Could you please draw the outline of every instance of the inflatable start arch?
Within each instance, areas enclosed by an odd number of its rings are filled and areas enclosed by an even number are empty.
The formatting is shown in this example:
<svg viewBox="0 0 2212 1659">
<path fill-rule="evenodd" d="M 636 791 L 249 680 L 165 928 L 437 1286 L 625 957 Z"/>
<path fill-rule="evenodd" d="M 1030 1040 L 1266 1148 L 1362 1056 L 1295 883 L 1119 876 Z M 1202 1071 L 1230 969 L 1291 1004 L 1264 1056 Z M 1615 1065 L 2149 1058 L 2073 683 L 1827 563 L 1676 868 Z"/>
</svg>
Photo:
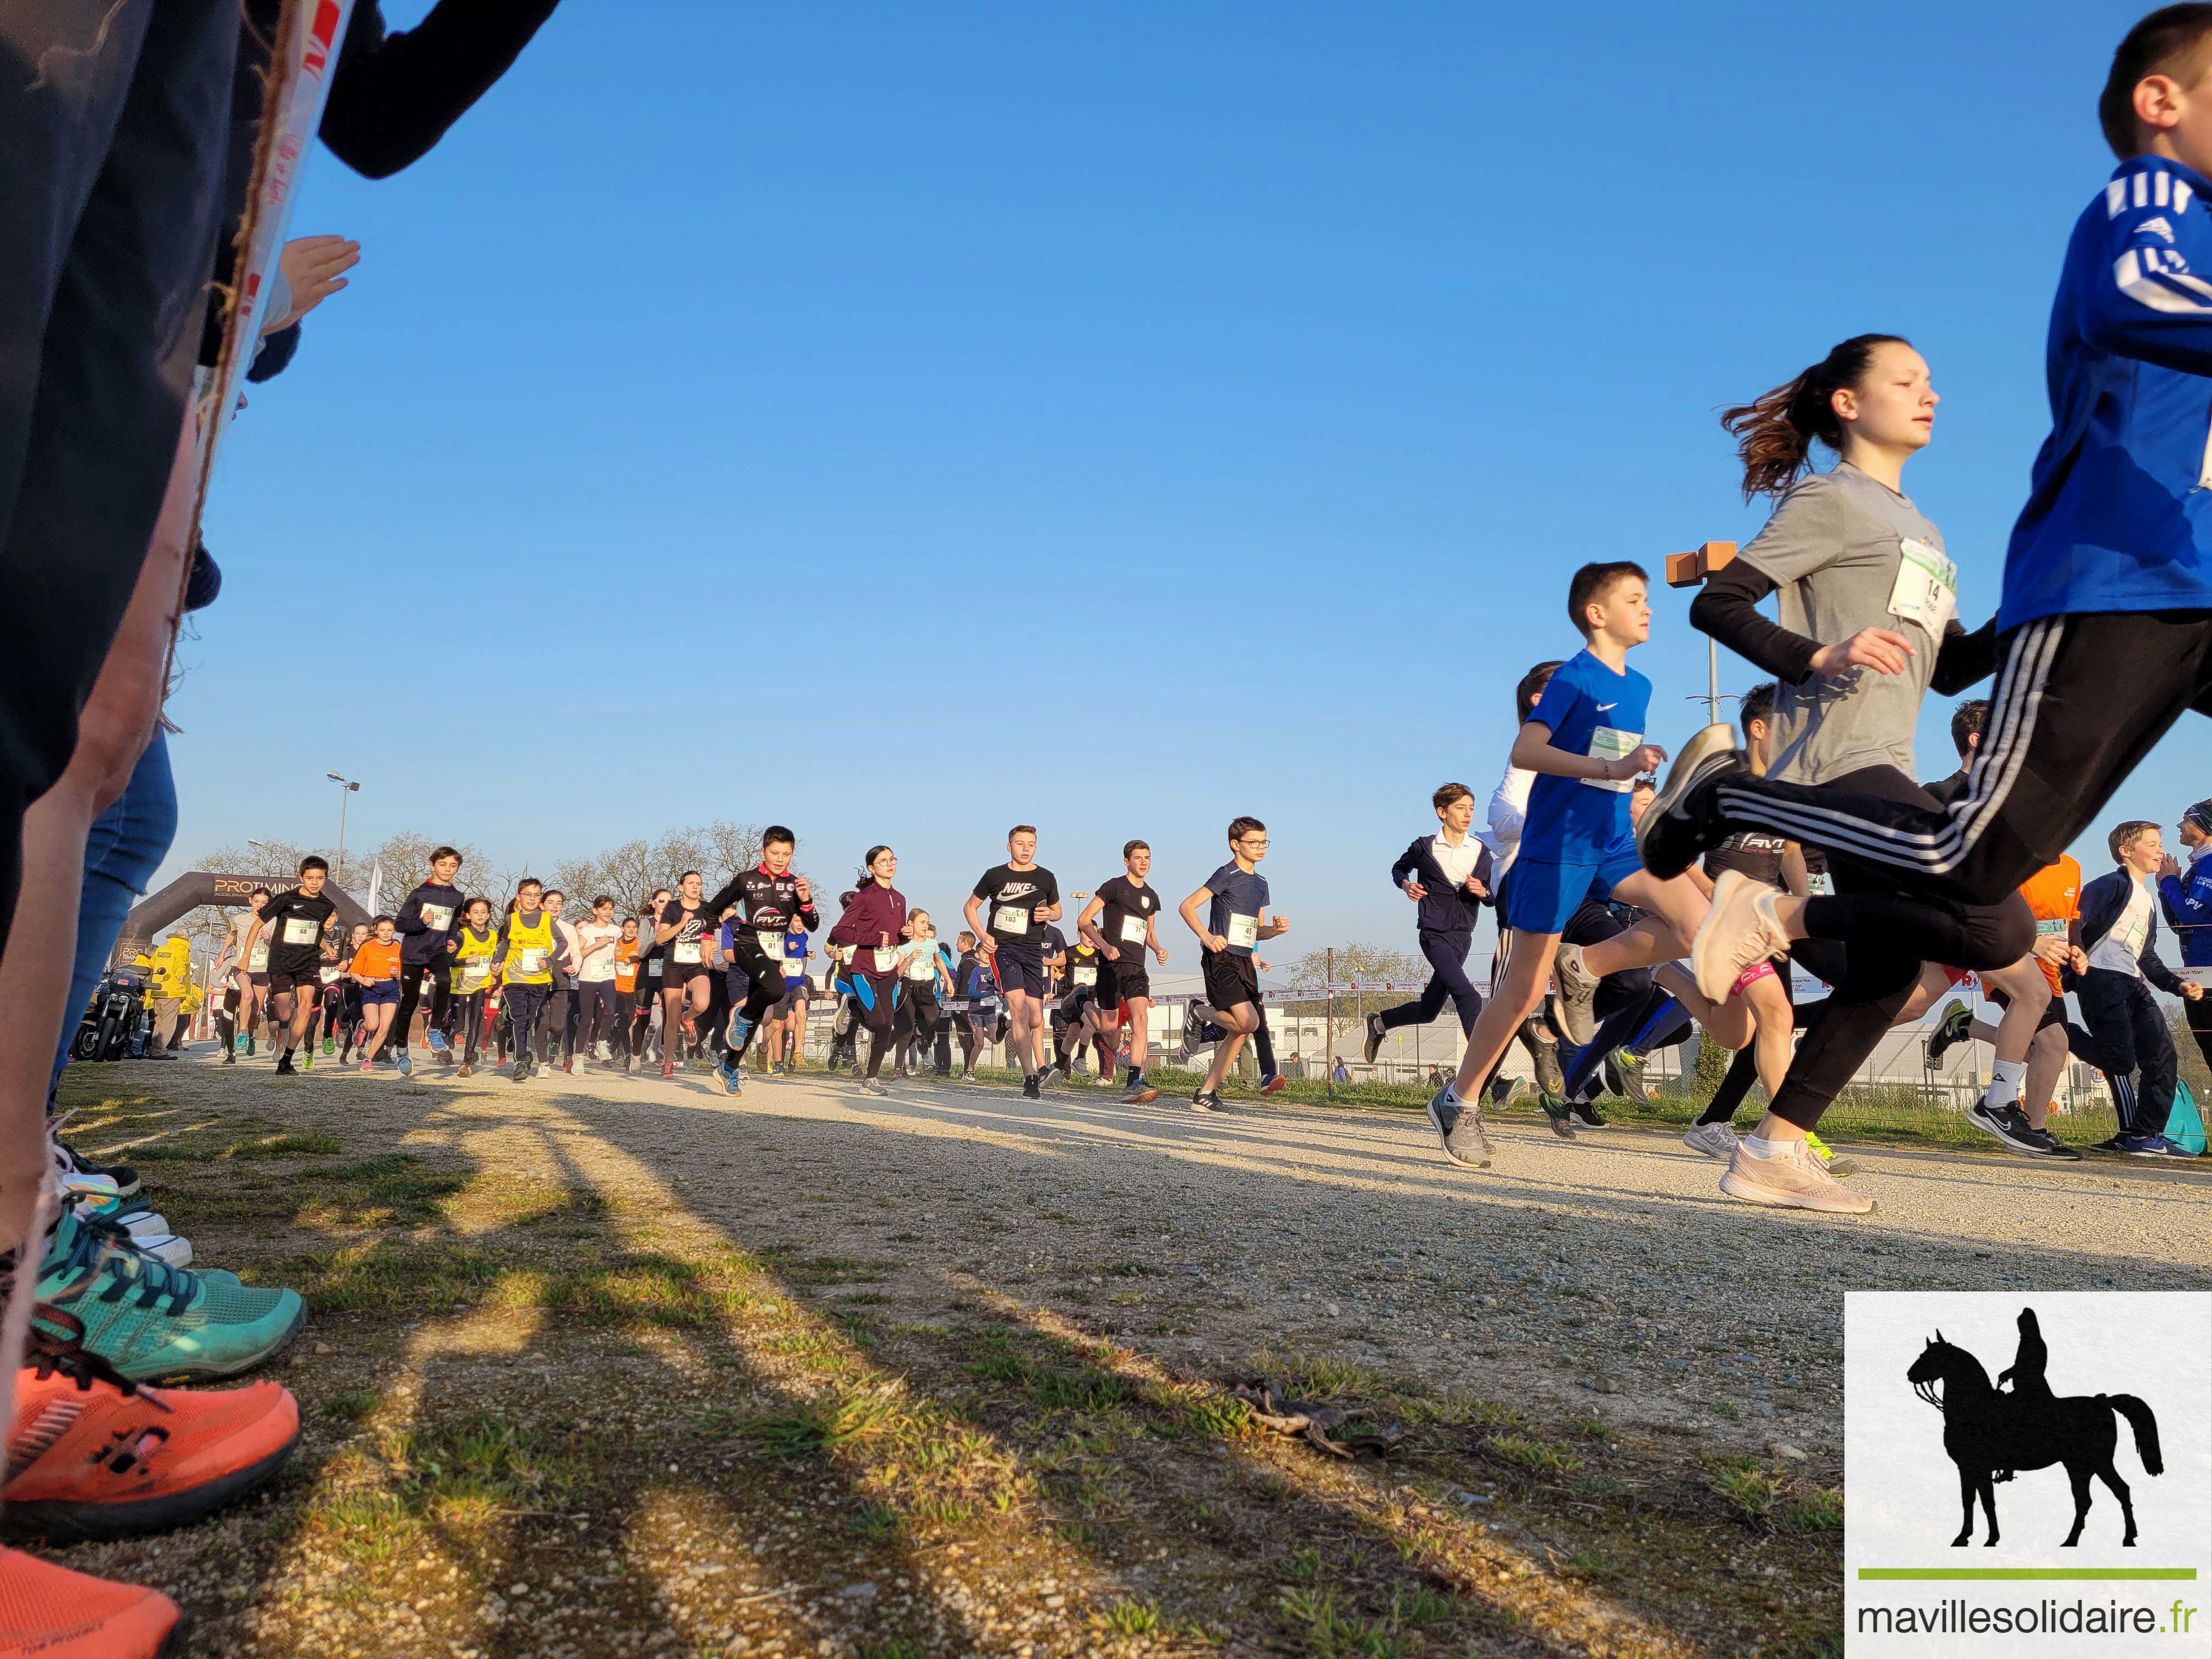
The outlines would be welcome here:
<svg viewBox="0 0 2212 1659">
<path fill-rule="evenodd" d="M 299 884 L 297 878 L 193 872 L 187 873 L 139 902 L 130 913 L 111 960 L 111 966 L 127 962 L 147 949 L 158 931 L 196 908 L 206 906 L 245 908 L 255 887 L 266 888 L 273 896 L 290 891 Z M 328 880 L 322 891 L 335 902 L 339 921 L 349 928 L 371 920 L 357 902 Z"/>
</svg>

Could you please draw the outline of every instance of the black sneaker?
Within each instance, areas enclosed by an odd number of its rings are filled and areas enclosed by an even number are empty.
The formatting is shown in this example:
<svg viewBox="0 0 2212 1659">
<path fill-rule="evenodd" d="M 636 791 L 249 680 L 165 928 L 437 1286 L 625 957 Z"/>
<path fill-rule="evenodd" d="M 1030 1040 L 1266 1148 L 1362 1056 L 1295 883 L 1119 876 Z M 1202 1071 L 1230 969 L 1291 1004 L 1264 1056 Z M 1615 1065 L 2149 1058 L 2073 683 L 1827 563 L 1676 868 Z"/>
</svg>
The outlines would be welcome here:
<svg viewBox="0 0 2212 1659">
<path fill-rule="evenodd" d="M 1041 1087 L 1040 1079 L 1037 1075 L 1032 1074 L 1024 1079 L 1022 1093 L 1024 1099 L 1036 1100 L 1041 1098 Z"/>
<path fill-rule="evenodd" d="M 1564 1075 L 1559 1059 L 1558 1044 L 1538 1016 L 1531 1015 L 1523 1025 L 1534 1066 L 1537 1085 L 1540 1090 L 1549 1094 L 1564 1096 Z"/>
<path fill-rule="evenodd" d="M 2002 1108 L 1991 1109 L 1986 1101 L 1978 1101 L 1966 1113 L 1968 1121 L 1999 1141 L 2008 1150 L 2025 1156 L 2038 1157 L 2051 1155 L 2016 1103 L 2008 1103 Z"/>
<path fill-rule="evenodd" d="M 298 1075 L 290 1054 L 285 1053 L 279 1055 L 275 1069 L 274 1074 L 279 1076 L 290 1076 Z"/>
<path fill-rule="evenodd" d="M 88 1158 L 68 1143 L 58 1141 L 73 1171 L 103 1176 L 115 1181 L 118 1197 L 129 1198 L 139 1193 L 143 1183 L 138 1171 L 127 1163 L 101 1164 Z"/>
<path fill-rule="evenodd" d="M 2032 1131 L 2045 1148 L 2045 1155 L 2063 1161 L 2084 1161 L 2083 1153 L 2057 1139 L 2047 1127 Z"/>
<path fill-rule="evenodd" d="M 1715 723 L 1695 733 L 1676 757 L 1635 830 L 1638 853 L 1644 868 L 1665 880 L 1681 874 L 1730 832 L 1715 808 L 1714 796 L 1719 786 L 1748 772 L 1746 759 L 1736 745 L 1734 727 Z"/>
<path fill-rule="evenodd" d="M 1607 1127 L 1607 1121 L 1594 1103 L 1586 1100 L 1575 1102 L 1568 1109 L 1569 1127 L 1573 1128 L 1586 1127 L 1595 1129 Z"/>
<path fill-rule="evenodd" d="M 1522 1079 L 1500 1075 L 1492 1079 L 1487 1090 L 1490 1103 L 1501 1106 L 1511 1099 L 1522 1085 Z"/>
<path fill-rule="evenodd" d="M 1562 1097 L 1547 1091 L 1540 1091 L 1538 1103 L 1547 1116 L 1550 1128 L 1556 1136 L 1564 1139 L 1574 1139 L 1576 1133 L 1572 1119 L 1573 1111 Z"/>
<path fill-rule="evenodd" d="M 1374 1063 L 1386 1034 L 1381 1024 L 1380 1013 L 1368 1015 L 1365 1024 L 1364 1061 L 1370 1065 Z"/>
<path fill-rule="evenodd" d="M 1972 1009 L 1963 1002 L 1954 1004 L 1947 1010 L 1926 1041 L 1926 1061 L 1930 1069 L 1939 1067 L 1951 1048 L 1969 1037 L 1972 1018 Z"/>
<path fill-rule="evenodd" d="M 2129 1137 L 2123 1132 L 2094 1144 L 2093 1149 L 2108 1152 L 2124 1153 L 2130 1150 L 2128 1143 Z"/>
<path fill-rule="evenodd" d="M 1487 1168 L 1492 1161 L 1492 1149 L 1485 1133 L 1479 1109 L 1470 1103 L 1460 1101 L 1449 1085 L 1431 1097 L 1425 1112 L 1444 1154 L 1454 1162 L 1467 1167 Z"/>
<path fill-rule="evenodd" d="M 1193 1096 L 1189 1107 L 1194 1111 L 1209 1113 L 1220 1109 L 1222 1103 L 1217 1092 L 1201 1088 Z"/>
</svg>

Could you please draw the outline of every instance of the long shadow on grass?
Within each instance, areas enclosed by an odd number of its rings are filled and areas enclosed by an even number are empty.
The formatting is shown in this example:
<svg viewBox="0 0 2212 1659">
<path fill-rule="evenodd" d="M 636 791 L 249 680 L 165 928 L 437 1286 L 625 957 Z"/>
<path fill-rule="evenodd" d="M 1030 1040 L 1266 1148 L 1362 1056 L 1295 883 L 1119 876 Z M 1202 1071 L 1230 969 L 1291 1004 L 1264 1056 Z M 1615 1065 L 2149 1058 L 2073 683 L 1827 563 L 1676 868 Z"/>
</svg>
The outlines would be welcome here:
<svg viewBox="0 0 2212 1659">
<path fill-rule="evenodd" d="M 395 1152 L 284 1171 L 258 1185 L 189 1158 L 149 1159 L 164 1207 L 211 1243 L 227 1224 L 277 1236 L 279 1255 L 254 1261 L 256 1279 L 301 1287 L 312 1308 L 307 1339 L 343 1352 L 343 1388 L 307 1392 L 310 1418 L 360 1423 L 363 1438 L 296 1457 L 226 1540 L 249 1547 L 264 1596 L 276 1603 L 318 1553 L 342 1564 L 313 1588 L 326 1599 L 353 1606 L 396 1654 L 449 1641 L 493 1656 L 548 1652 L 556 1619 L 584 1654 L 672 1631 L 706 1648 L 774 1608 L 786 1638 L 842 1640 L 866 1613 L 822 1595 L 860 1582 L 923 1581 L 897 1493 L 872 1491 L 852 1450 L 893 1433 L 923 1456 L 958 1425 L 932 1421 L 876 1376 L 854 1345 L 804 1317 L 785 1285 L 761 1262 L 732 1249 L 684 1254 L 622 1242 L 609 1200 L 538 1124 L 495 1125 L 433 1109 L 423 1127 L 450 1140 L 438 1158 Z M 866 1616 L 872 1635 L 969 1651 L 980 1638 L 963 1611 L 924 1599 L 921 1610 Z M 95 1570 L 161 1583 L 173 1577 L 148 1542 L 71 1553 Z M 732 1334 L 732 1322 L 768 1317 L 762 1346 L 829 1362 L 795 1376 L 771 1375 Z M 486 1177 L 503 1214 L 490 1226 L 455 1224 L 458 1203 Z M 933 1491 L 969 1486 L 986 1459 L 957 1442 Z M 477 1158 L 461 1144 L 489 1133 L 527 1139 L 524 1158 Z M 546 1368 L 586 1375 L 583 1408 L 547 1400 Z M 481 1341 L 485 1315 L 504 1352 L 454 1353 L 439 1338 L 465 1328 Z M 458 1600 L 420 1568 L 427 1554 L 465 1573 Z M 695 1567 L 714 1569 L 677 1604 L 665 1591 Z M 777 1540 L 797 1521 L 805 1536 L 787 1550 Z M 104 1145 L 101 1118 L 89 1115 L 82 1131 Z M 371 1106 L 375 1081 L 345 1079 Z M 201 1611 L 212 1626 L 229 1611 L 219 1602 Z"/>
</svg>

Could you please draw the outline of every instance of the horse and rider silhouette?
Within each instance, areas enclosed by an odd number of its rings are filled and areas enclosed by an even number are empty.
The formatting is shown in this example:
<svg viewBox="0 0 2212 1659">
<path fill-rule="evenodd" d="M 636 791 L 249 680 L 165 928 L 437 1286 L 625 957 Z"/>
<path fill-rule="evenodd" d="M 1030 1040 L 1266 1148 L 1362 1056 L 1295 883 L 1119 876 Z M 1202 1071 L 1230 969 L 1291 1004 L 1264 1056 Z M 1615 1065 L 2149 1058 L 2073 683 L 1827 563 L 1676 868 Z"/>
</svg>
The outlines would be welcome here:
<svg viewBox="0 0 2212 1659">
<path fill-rule="evenodd" d="M 2124 1547 L 2134 1547 L 2138 1534 L 2129 1488 L 2113 1465 L 2118 1437 L 2115 1413 L 2128 1419 L 2144 1469 L 2154 1477 L 2164 1470 L 2156 1421 L 2149 1405 L 2130 1395 L 2055 1397 L 2045 1379 L 2048 1352 L 2033 1309 L 2023 1309 L 2018 1317 L 2019 1343 L 2015 1358 L 1993 1387 L 1976 1356 L 1936 1334 L 1906 1372 L 1917 1395 L 1944 1414 L 1944 1448 L 1958 1468 L 1963 1522 L 1952 1547 L 1971 1544 L 1977 1495 L 1987 1518 L 1986 1547 L 1999 1541 L 1993 1484 L 2011 1480 L 2015 1471 L 2063 1463 L 2071 1486 L 2075 1515 L 2063 1547 L 2077 1546 L 2090 1508 L 2092 1476 L 2102 1480 L 2118 1501 L 2124 1518 Z"/>
</svg>

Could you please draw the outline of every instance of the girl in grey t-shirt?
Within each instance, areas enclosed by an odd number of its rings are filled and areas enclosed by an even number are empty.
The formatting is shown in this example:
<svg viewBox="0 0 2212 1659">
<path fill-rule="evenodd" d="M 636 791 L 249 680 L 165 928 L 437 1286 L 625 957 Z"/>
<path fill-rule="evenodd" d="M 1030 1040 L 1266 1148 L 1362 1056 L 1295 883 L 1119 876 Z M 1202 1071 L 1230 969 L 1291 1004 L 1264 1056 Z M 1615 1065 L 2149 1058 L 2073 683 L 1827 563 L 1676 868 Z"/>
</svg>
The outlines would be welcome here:
<svg viewBox="0 0 2212 1659">
<path fill-rule="evenodd" d="M 1737 560 L 1711 577 L 1692 608 L 1692 623 L 1778 678 L 1771 778 L 1934 804 L 1913 775 L 1912 733 L 1925 691 L 1960 692 L 1995 668 L 1994 623 L 1970 634 L 1957 617 L 1957 578 L 1939 532 L 1901 490 L 1903 468 L 1930 440 L 1937 400 L 1925 362 L 1905 340 L 1868 334 L 1841 343 L 1818 365 L 1722 418 L 1739 441 L 1746 494 L 1778 497 L 1774 517 Z M 1828 1177 L 1805 1150 L 1805 1136 L 1913 996 L 1924 960 L 1982 970 L 2007 967 L 2025 953 L 2025 908 L 1908 903 L 1881 876 L 1850 863 L 1848 847 L 1827 846 L 1838 892 L 1797 898 L 1725 879 L 1698 961 L 1701 980 L 1734 974 L 1796 939 L 1832 939 L 1847 945 L 1844 977 L 1805 1037 L 1765 1118 L 1731 1158 L 1722 1190 L 1752 1201 L 1861 1213 L 1873 1204 Z M 1815 441 L 1838 455 L 1834 470 L 1807 477 Z M 1778 623 L 1759 613 L 1759 602 L 1778 592 Z"/>
</svg>

